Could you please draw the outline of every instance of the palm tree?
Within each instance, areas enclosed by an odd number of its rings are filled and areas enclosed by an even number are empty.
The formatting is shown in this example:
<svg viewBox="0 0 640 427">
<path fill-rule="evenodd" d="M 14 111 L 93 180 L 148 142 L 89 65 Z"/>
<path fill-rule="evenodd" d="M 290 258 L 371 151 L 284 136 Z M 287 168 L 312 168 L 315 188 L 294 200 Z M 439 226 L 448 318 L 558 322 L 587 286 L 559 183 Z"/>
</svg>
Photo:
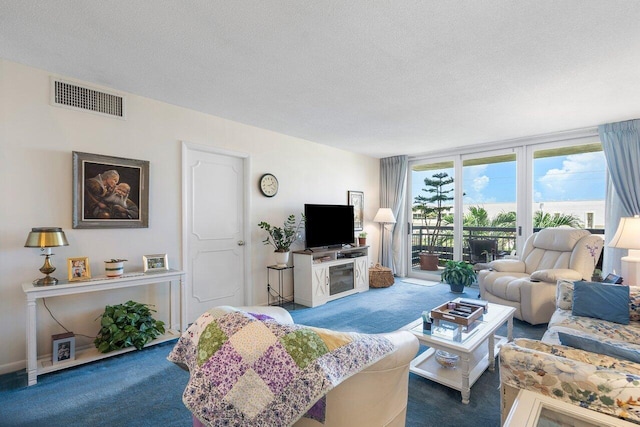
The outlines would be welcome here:
<svg viewBox="0 0 640 427">
<path fill-rule="evenodd" d="M 487 210 L 483 207 L 479 206 L 469 206 L 468 211 L 463 218 L 463 227 L 484 227 L 507 228 L 515 228 L 516 224 L 516 214 L 513 210 L 507 212 L 503 211 L 497 214 L 493 217 L 489 217 Z M 449 224 L 453 223 L 453 215 L 450 214 L 443 216 L 443 223 Z M 490 235 L 491 232 L 484 232 Z"/>
<path fill-rule="evenodd" d="M 485 208 L 478 206 L 469 206 L 469 212 L 464 215 L 463 222 L 464 227 L 486 227 L 490 225 L 490 221 L 488 213 Z"/>
<path fill-rule="evenodd" d="M 534 215 L 534 228 L 543 228 L 563 226 L 568 226 L 574 228 L 583 228 L 582 221 L 576 215 L 568 214 L 555 214 L 545 213 L 541 210 L 537 210 Z"/>
<path fill-rule="evenodd" d="M 490 218 L 485 208 L 478 206 L 469 206 L 469 212 L 463 217 L 463 225 L 466 227 L 484 227 L 507 228 L 515 228 L 516 224 L 516 213 L 513 211 L 503 211 Z M 565 226 L 576 228 L 583 228 L 582 222 L 578 216 L 570 214 L 555 214 L 545 213 L 540 210 L 535 212 L 533 220 L 533 224 L 534 228 L 543 228 Z M 443 217 L 443 221 L 449 223 L 453 223 L 453 215 L 450 214 Z"/>
</svg>

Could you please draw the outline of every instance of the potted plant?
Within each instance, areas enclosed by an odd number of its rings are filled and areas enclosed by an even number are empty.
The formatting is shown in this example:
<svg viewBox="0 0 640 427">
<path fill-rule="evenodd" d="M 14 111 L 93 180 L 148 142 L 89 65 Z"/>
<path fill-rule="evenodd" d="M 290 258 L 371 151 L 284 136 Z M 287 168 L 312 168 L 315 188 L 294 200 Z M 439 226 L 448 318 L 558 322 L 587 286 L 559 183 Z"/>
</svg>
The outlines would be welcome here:
<svg viewBox="0 0 640 427">
<path fill-rule="evenodd" d="M 111 259 L 105 261 L 105 272 L 107 277 L 121 277 L 124 273 L 124 262 L 128 260 L 125 259 Z"/>
<path fill-rule="evenodd" d="M 286 266 L 289 258 L 290 248 L 293 243 L 298 240 L 300 228 L 304 222 L 304 215 L 301 215 L 300 221 L 296 223 L 295 215 L 291 214 L 285 221 L 282 227 L 275 227 L 263 221 L 258 224 L 259 228 L 265 230 L 268 234 L 267 238 L 262 242 L 266 245 L 270 245 L 275 248 L 276 262 L 279 267 L 283 267 Z"/>
<path fill-rule="evenodd" d="M 104 312 L 101 316 L 101 328 L 97 336 L 94 341 L 96 348 L 102 353 L 106 353 L 111 351 L 133 346 L 140 350 L 147 344 L 158 336 L 165 333 L 164 322 L 154 319 L 151 314 L 154 310 L 150 309 L 149 305 L 132 301 L 127 301 L 126 303 L 112 306 L 106 306 Z"/>
<path fill-rule="evenodd" d="M 446 187 L 453 183 L 454 178 L 448 176 L 447 172 L 440 172 L 424 179 L 425 187 L 421 190 L 428 194 L 415 196 L 414 202 L 413 211 L 418 213 L 422 220 L 424 226 L 427 231 L 426 242 L 426 251 L 420 252 L 420 268 L 423 270 L 438 271 L 439 258 L 435 251 L 440 242 L 441 230 L 444 215 L 452 209 L 452 205 L 444 203 L 454 200 L 450 194 L 455 189 Z"/>
<path fill-rule="evenodd" d="M 366 246 L 366 242 L 367 232 L 360 232 L 358 236 L 358 245 L 361 246 Z"/>
<path fill-rule="evenodd" d="M 600 269 L 595 269 L 592 275 L 591 281 L 598 282 L 602 282 L 603 279 L 602 272 Z"/>
<path fill-rule="evenodd" d="M 450 285 L 451 292 L 456 293 L 462 293 L 465 286 L 471 286 L 476 278 L 476 273 L 471 264 L 465 261 L 458 261 L 450 260 L 446 262 L 444 270 L 441 276 L 442 280 Z"/>
</svg>

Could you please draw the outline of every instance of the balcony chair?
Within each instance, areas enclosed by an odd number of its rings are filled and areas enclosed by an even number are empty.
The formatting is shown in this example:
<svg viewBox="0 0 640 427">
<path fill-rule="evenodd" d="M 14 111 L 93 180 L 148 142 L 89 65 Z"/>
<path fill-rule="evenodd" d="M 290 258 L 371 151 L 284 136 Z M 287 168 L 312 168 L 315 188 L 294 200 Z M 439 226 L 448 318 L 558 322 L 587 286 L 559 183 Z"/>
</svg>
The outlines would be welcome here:
<svg viewBox="0 0 640 427">
<path fill-rule="evenodd" d="M 493 239 L 484 239 L 470 238 L 468 239 L 470 258 L 470 262 L 473 264 L 479 263 L 483 263 L 487 261 L 487 254 L 491 255 L 495 255 L 497 252 L 497 240 Z"/>
<path fill-rule="evenodd" d="M 603 246 L 603 239 L 585 230 L 566 227 L 545 228 L 527 239 L 523 252 L 517 259 L 499 259 L 489 263 L 489 269 L 479 270 L 478 277 L 480 297 L 491 302 L 516 307 L 515 317 L 534 325 L 548 322 L 555 309 L 556 284 L 558 279 L 577 280 L 590 280 Z"/>
</svg>

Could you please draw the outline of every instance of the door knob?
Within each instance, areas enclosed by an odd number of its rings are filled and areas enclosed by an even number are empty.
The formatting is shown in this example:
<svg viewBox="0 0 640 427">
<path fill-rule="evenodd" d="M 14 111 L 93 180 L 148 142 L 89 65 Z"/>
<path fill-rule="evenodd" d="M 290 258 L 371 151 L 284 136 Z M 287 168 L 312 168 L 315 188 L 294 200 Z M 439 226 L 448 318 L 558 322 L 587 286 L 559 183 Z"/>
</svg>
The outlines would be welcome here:
<svg viewBox="0 0 640 427">
<path fill-rule="evenodd" d="M 238 247 L 239 246 L 243 246 L 245 243 L 244 241 L 240 240 L 237 242 Z"/>
</svg>

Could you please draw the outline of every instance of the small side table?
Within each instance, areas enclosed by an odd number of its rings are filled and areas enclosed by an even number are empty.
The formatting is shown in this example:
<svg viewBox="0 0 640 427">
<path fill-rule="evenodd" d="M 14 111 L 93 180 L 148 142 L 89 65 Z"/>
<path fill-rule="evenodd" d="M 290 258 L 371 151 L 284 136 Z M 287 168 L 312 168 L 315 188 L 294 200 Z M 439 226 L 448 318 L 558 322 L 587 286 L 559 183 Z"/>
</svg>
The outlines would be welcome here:
<svg viewBox="0 0 640 427">
<path fill-rule="evenodd" d="M 294 300 L 294 289 L 292 286 L 292 295 L 291 299 L 287 299 L 283 294 L 284 278 L 284 272 L 287 270 L 293 270 L 294 266 L 285 266 L 271 265 L 267 267 L 267 287 L 268 305 L 275 305 L 282 306 L 287 303 L 292 303 Z M 278 282 L 277 291 L 272 287 L 270 283 L 271 271 L 276 271 L 278 274 Z M 292 279 L 293 281 L 293 274 Z"/>
</svg>

